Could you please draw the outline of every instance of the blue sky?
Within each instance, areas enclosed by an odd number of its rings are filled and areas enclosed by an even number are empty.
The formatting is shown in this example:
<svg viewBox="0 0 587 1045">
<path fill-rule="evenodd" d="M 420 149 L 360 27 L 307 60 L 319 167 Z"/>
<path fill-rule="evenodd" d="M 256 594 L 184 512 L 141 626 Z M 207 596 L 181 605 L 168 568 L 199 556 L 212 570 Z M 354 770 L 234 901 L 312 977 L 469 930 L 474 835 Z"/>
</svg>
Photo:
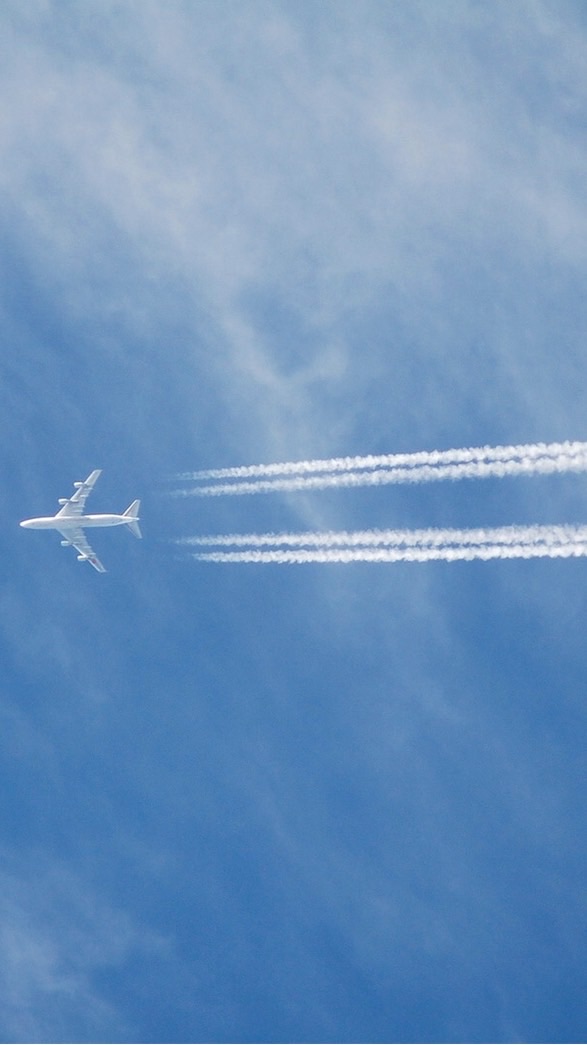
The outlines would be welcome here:
<svg viewBox="0 0 587 1045">
<path fill-rule="evenodd" d="M 190 470 L 281 460 L 586 438 L 585 361 L 587 24 L 583 4 L 570 2 L 295 1 L 5 0 L 0 10 L 0 175 L 3 471 L 1 625 L 0 1037 L 6 1041 L 119 1042 L 576 1042 L 585 1033 L 585 561 L 265 566 L 195 563 L 170 540 L 209 532 L 573 523 L 587 520 L 585 482 L 575 475 L 205 499 L 168 497 L 171 475 Z M 93 544 L 110 572 L 98 576 L 49 535 L 19 531 L 18 519 L 47 512 L 95 467 L 104 469 L 90 507 L 118 511 L 142 497 L 144 541 L 105 531 Z"/>
</svg>

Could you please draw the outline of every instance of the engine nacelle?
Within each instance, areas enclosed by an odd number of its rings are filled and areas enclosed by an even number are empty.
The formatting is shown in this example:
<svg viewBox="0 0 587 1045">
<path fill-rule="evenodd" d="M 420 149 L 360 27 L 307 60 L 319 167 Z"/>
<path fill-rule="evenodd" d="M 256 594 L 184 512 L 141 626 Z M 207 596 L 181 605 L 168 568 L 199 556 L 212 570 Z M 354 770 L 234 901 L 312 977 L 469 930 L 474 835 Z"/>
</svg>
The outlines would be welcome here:
<svg viewBox="0 0 587 1045">
<path fill-rule="evenodd" d="M 67 540 L 62 540 L 61 542 L 61 546 L 64 547 L 68 547 L 72 546 L 72 542 Z"/>
<path fill-rule="evenodd" d="M 77 556 L 78 561 L 82 562 L 87 560 L 88 556 L 81 554 Z"/>
<path fill-rule="evenodd" d="M 73 483 L 73 486 L 76 488 L 81 488 L 84 484 L 83 482 L 77 481 Z"/>
<path fill-rule="evenodd" d="M 64 505 L 67 503 L 67 499 L 65 498 L 59 498 L 58 500 L 58 504 L 60 505 Z"/>
</svg>

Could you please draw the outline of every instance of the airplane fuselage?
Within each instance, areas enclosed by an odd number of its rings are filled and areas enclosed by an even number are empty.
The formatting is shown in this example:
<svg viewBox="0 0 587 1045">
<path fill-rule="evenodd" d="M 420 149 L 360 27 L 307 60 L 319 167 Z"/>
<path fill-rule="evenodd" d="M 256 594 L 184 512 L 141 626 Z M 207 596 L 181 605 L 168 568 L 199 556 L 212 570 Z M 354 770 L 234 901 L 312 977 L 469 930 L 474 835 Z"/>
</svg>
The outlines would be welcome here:
<svg viewBox="0 0 587 1045">
<path fill-rule="evenodd" d="M 62 535 L 61 545 L 73 547 L 78 553 L 78 561 L 87 562 L 98 572 L 105 573 L 105 569 L 90 545 L 85 532 L 87 528 L 101 528 L 125 525 L 135 537 L 140 538 L 139 516 L 140 500 L 136 498 L 123 514 L 84 514 L 85 503 L 101 473 L 101 469 L 94 469 L 85 481 L 74 483 L 75 493 L 69 498 L 58 498 L 60 510 L 53 516 L 31 518 L 20 522 L 20 526 L 27 529 L 46 530 L 55 530 Z"/>
<path fill-rule="evenodd" d="M 32 529 L 55 529 L 61 531 L 69 529 L 75 529 L 93 527 L 107 527 L 128 524 L 128 518 L 122 515 L 110 514 L 89 514 L 81 516 L 61 516 L 41 517 L 25 520 L 20 523 L 21 527 Z"/>
</svg>

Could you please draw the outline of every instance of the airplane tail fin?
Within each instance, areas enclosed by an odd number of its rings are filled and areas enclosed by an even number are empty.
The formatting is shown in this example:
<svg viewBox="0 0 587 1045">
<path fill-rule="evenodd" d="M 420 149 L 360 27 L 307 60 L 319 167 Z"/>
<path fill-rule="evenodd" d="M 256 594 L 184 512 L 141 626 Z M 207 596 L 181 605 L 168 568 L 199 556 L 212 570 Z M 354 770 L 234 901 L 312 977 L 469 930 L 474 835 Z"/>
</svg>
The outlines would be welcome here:
<svg viewBox="0 0 587 1045">
<path fill-rule="evenodd" d="M 127 521 L 128 527 L 135 537 L 140 538 L 142 537 L 141 531 L 139 525 L 139 520 L 140 500 L 137 499 L 127 508 L 123 515 Z"/>
</svg>

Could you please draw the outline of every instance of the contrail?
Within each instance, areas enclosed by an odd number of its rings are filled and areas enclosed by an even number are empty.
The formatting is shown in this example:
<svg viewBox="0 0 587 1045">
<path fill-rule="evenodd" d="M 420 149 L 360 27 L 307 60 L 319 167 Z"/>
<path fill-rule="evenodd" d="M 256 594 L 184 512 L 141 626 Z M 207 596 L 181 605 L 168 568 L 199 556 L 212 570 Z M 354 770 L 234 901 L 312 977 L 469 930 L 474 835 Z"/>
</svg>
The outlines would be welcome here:
<svg viewBox="0 0 587 1045">
<path fill-rule="evenodd" d="M 216 549 L 192 553 L 195 560 L 220 563 L 273 563 L 278 564 L 376 562 L 420 562 L 436 560 L 453 561 L 546 557 L 555 558 L 587 555 L 587 526 L 554 525 L 546 526 L 535 525 L 480 529 L 377 530 L 307 533 L 207 535 L 182 540 L 177 543 Z"/>
<path fill-rule="evenodd" d="M 294 462 L 187 473 L 180 477 L 185 481 L 208 479 L 225 480 L 174 491 L 175 496 L 195 496 L 246 495 L 263 493 L 359 486 L 371 486 L 398 483 L 414 483 L 471 478 L 504 477 L 524 474 L 529 475 L 587 471 L 587 443 L 569 442 L 426 452 Z"/>
<path fill-rule="evenodd" d="M 221 563 L 406 562 L 477 560 L 545 557 L 556 558 L 587 555 L 587 526 L 541 526 L 535 525 L 480 529 L 375 530 L 307 533 L 205 535 L 181 540 L 176 543 L 201 549 L 191 554 L 196 560 Z M 390 484 L 587 471 L 587 442 L 560 442 L 457 449 L 299 461 L 205 470 L 177 476 L 178 480 L 197 484 L 175 492 L 176 496 L 218 496 Z"/>
<path fill-rule="evenodd" d="M 513 526 L 494 528 L 455 529 L 449 528 L 407 529 L 373 529 L 357 531 L 337 531 L 289 533 L 206 535 L 177 539 L 177 544 L 204 547 L 245 547 L 249 548 L 312 547 L 394 547 L 469 545 L 563 544 L 587 542 L 587 526 L 555 525 Z"/>
<path fill-rule="evenodd" d="M 211 469 L 179 474 L 174 478 L 178 481 L 191 481 L 215 479 L 234 479 L 319 472 L 350 471 L 372 468 L 447 464 L 476 461 L 507 460 L 517 458 L 575 456 L 587 457 L 587 442 L 567 441 L 560 443 L 544 443 L 479 447 L 392 454 L 359 456 L 268 464 L 260 464 L 218 469 Z"/>
<path fill-rule="evenodd" d="M 505 559 L 546 557 L 553 558 L 587 556 L 587 542 L 575 544 L 554 546 L 525 544 L 514 545 L 456 546 L 412 548 L 324 548 L 291 550 L 258 550 L 250 549 L 245 551 L 197 553 L 192 556 L 195 560 L 218 563 L 299 564 L 312 563 L 391 562 L 409 562 Z"/>
</svg>

